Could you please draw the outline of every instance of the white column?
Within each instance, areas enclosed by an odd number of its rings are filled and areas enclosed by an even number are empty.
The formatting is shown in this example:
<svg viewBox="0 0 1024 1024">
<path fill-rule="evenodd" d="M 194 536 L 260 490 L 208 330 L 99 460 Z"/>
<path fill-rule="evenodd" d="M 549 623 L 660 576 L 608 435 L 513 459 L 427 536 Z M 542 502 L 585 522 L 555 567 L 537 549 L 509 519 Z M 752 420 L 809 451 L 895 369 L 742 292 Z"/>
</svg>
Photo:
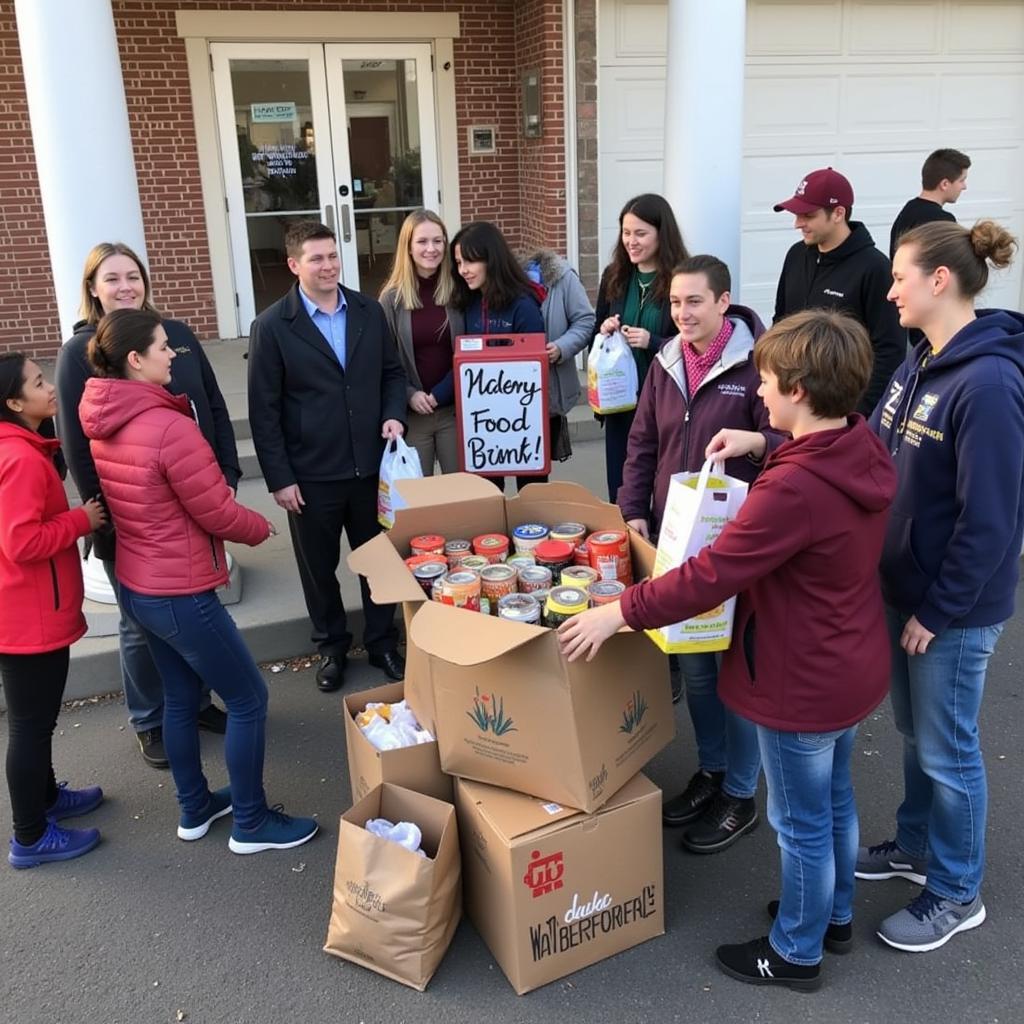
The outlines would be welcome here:
<svg viewBox="0 0 1024 1024">
<path fill-rule="evenodd" d="M 15 0 L 16 18 L 51 265 L 63 338 L 69 337 L 78 313 L 82 268 L 88 251 L 99 241 L 124 241 L 146 259 L 143 222 L 118 48 L 110 0 Z"/>
<path fill-rule="evenodd" d="M 664 192 L 674 210 L 689 252 L 714 254 L 729 265 L 733 282 L 733 297 L 739 295 L 746 0 L 668 0 L 668 23 L 665 122 Z"/>
</svg>

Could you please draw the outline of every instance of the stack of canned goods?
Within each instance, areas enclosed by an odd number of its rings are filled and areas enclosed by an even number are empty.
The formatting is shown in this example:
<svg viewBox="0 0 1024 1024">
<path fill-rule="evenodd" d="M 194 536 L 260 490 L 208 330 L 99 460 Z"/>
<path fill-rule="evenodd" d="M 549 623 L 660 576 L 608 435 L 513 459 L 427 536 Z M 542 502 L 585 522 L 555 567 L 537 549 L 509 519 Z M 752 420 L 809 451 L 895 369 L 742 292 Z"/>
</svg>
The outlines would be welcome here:
<svg viewBox="0 0 1024 1024">
<path fill-rule="evenodd" d="M 584 523 L 566 522 L 551 527 L 537 522 L 517 525 L 510 536 L 490 532 L 470 538 L 446 538 L 440 535 L 421 535 L 411 539 L 407 565 L 426 594 L 434 600 L 457 607 L 527 623 L 555 627 L 588 607 L 616 602 L 633 579 L 627 532 L 619 530 L 588 532 Z"/>
</svg>

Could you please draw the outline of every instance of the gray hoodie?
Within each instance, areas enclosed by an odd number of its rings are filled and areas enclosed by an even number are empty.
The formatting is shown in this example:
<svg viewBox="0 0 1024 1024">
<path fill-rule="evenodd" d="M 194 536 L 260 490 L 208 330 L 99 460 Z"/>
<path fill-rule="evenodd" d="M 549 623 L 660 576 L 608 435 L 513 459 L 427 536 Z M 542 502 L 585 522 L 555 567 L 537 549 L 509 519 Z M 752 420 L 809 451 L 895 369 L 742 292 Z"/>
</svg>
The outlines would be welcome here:
<svg viewBox="0 0 1024 1024">
<path fill-rule="evenodd" d="M 574 357 L 592 342 L 595 331 L 595 315 L 588 296 L 577 274 L 562 257 L 549 250 L 540 250 L 524 262 L 527 270 L 534 268 L 540 272 L 540 283 L 548 291 L 541 308 L 548 342 L 557 345 L 561 354 L 558 362 L 549 366 L 549 411 L 552 416 L 567 414 L 577 402 L 580 391 L 579 378 Z"/>
</svg>

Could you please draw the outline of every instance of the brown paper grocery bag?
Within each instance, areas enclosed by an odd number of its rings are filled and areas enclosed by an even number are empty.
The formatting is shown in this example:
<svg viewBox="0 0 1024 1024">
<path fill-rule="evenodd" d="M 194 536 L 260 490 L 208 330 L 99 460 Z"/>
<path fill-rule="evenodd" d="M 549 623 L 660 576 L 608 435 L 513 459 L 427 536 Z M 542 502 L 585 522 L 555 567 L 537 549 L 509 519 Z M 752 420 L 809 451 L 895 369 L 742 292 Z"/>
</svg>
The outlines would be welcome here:
<svg viewBox="0 0 1024 1024">
<path fill-rule="evenodd" d="M 332 911 L 324 950 L 423 992 L 447 950 L 461 915 L 461 865 L 455 811 L 451 804 L 384 782 L 341 816 Z M 422 830 L 424 858 L 365 830 L 364 825 L 370 818 L 413 822 Z"/>
</svg>

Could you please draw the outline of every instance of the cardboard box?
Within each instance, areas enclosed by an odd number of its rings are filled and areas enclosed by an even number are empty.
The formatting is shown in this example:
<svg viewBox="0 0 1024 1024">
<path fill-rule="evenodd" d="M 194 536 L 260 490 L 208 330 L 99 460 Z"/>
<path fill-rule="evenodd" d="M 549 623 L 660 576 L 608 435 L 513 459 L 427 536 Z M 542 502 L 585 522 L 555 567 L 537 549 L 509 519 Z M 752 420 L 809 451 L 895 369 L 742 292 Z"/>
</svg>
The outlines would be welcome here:
<svg viewBox="0 0 1024 1024">
<path fill-rule="evenodd" d="M 664 933 L 664 897 L 660 790 L 643 775 L 636 775 L 595 814 L 587 815 L 492 786 L 456 779 L 455 795 L 463 855 L 464 896 L 467 914 L 519 995 Z"/>
<path fill-rule="evenodd" d="M 383 752 L 370 743 L 355 722 L 355 718 L 370 702 L 395 703 L 404 699 L 404 683 L 396 682 L 372 689 L 347 695 L 344 699 L 344 712 L 347 755 L 353 804 L 358 802 L 381 783 L 391 783 L 451 803 L 453 799 L 452 778 L 441 770 L 437 741 Z"/>
<path fill-rule="evenodd" d="M 399 483 L 409 507 L 397 513 L 395 527 L 359 548 L 349 559 L 350 567 L 368 577 L 375 601 L 404 601 L 410 648 L 417 658 L 408 680 L 428 678 L 431 686 L 430 707 L 421 688 L 406 687 L 407 698 L 422 722 L 430 714 L 444 772 L 520 791 L 590 812 L 596 809 L 631 778 L 675 735 L 666 658 L 640 633 L 624 630 L 607 641 L 593 661 L 568 663 L 561 654 L 554 630 L 491 617 L 429 601 L 403 562 L 410 538 L 420 533 L 443 531 L 447 537 L 472 537 L 485 532 L 507 533 L 520 523 L 578 521 L 595 530 L 626 529 L 619 510 L 573 483 L 533 484 L 508 500 L 489 482 L 465 473 Z M 630 530 L 635 576 L 644 577 L 654 566 L 655 548 Z"/>
<path fill-rule="evenodd" d="M 324 950 L 423 992 L 443 957 L 460 920 L 462 904 L 460 847 L 453 805 L 386 783 L 379 786 L 341 816 L 331 918 Z M 422 831 L 423 858 L 393 842 L 366 831 L 365 822 L 378 817 L 415 823 Z"/>
</svg>

